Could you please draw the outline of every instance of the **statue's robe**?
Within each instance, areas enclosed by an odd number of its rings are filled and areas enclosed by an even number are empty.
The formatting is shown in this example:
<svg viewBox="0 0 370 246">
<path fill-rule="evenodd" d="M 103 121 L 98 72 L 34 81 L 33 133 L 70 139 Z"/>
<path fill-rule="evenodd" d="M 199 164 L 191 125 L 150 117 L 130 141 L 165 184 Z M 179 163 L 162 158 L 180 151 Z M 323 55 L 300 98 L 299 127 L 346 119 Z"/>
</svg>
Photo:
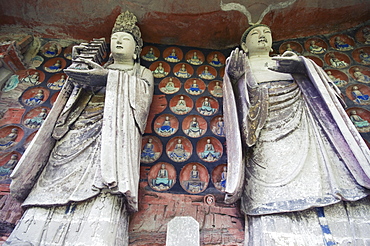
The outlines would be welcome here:
<svg viewBox="0 0 370 246">
<path fill-rule="evenodd" d="M 342 201 L 356 201 L 368 196 L 370 185 L 370 156 L 368 148 L 344 110 L 338 97 L 339 91 L 322 70 L 310 60 L 302 58 L 306 68 L 306 74 L 295 74 L 292 81 L 276 81 L 257 83 L 246 60 L 247 72 L 233 85 L 226 72 L 224 79 L 224 110 L 225 132 L 228 148 L 228 174 L 226 186 L 226 202 L 234 202 L 241 196 L 241 211 L 250 216 L 253 226 L 247 230 L 262 231 L 263 223 L 273 222 L 274 213 L 276 218 L 286 216 L 285 220 L 293 215 L 284 212 L 293 212 L 340 203 Z M 265 215 L 268 215 L 268 220 L 262 222 Z M 253 243 L 249 245 L 265 245 Z"/>
<path fill-rule="evenodd" d="M 36 245 L 122 245 L 127 244 L 128 211 L 137 211 L 137 205 L 141 143 L 141 136 L 144 132 L 154 87 L 153 83 L 140 78 L 146 69 L 139 66 L 136 71 L 109 70 L 106 89 L 96 93 L 89 92 L 84 89 L 75 87 L 66 102 L 64 107 L 55 107 L 60 113 L 50 112 L 54 118 L 48 118 L 44 124 L 56 122 L 47 134 L 43 130 L 35 136 L 35 140 L 22 158 L 22 162 L 12 176 L 14 180 L 11 189 L 16 195 L 19 190 L 19 196 L 25 196 L 28 190 L 32 189 L 22 205 L 28 209 L 8 241 L 17 238 L 31 242 Z M 41 153 L 33 152 L 42 144 L 38 135 L 48 135 L 47 142 L 57 139 L 55 145 L 47 155 L 41 147 Z M 30 167 L 34 159 L 42 171 L 40 175 Z M 34 173 L 29 178 L 25 172 Z M 69 94 L 62 90 L 63 97 Z M 35 180 L 34 185 L 28 180 Z"/>
</svg>

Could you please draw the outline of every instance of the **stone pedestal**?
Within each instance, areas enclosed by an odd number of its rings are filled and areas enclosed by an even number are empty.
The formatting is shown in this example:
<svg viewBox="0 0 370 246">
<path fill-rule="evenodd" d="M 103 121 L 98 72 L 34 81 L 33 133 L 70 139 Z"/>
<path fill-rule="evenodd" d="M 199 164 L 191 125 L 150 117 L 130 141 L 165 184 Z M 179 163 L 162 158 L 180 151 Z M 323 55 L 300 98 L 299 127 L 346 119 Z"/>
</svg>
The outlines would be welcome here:
<svg viewBox="0 0 370 246">
<path fill-rule="evenodd" d="M 200 246 L 199 228 L 199 224 L 193 217 L 187 216 L 181 217 L 176 217 L 169 222 L 167 226 L 167 231 L 166 246 Z"/>
</svg>

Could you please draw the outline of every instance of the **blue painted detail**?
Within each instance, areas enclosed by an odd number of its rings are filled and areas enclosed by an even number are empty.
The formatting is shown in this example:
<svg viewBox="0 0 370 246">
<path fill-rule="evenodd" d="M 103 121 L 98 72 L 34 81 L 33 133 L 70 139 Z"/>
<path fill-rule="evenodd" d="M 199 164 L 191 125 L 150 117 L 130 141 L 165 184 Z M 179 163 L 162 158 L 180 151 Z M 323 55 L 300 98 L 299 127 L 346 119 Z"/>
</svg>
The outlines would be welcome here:
<svg viewBox="0 0 370 246">
<path fill-rule="evenodd" d="M 328 225 L 320 225 L 323 233 L 326 234 L 331 234 L 331 232 Z"/>
<path fill-rule="evenodd" d="M 319 217 L 325 217 L 324 210 L 324 208 L 322 207 L 316 207 L 316 210 Z"/>
</svg>

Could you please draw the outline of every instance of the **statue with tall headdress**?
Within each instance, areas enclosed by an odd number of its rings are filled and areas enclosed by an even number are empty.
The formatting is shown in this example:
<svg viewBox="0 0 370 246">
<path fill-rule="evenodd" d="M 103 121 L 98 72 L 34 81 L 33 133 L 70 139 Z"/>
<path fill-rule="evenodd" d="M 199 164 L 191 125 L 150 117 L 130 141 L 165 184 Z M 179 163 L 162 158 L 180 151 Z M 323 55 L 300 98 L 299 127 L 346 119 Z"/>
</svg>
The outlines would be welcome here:
<svg viewBox="0 0 370 246">
<path fill-rule="evenodd" d="M 235 49 L 227 60 L 223 85 L 225 134 L 228 145 L 228 162 L 226 184 L 226 203 L 233 203 L 241 197 L 241 209 L 246 217 L 246 245 L 334 245 L 347 237 L 339 227 L 343 226 L 332 227 L 331 233 L 325 219 L 325 211 L 335 211 L 328 221 L 332 223 L 350 221 L 346 216 L 354 211 L 350 207 L 363 209 L 368 216 L 362 221 L 368 221 L 370 216 L 369 209 L 358 200 L 366 197 L 370 192 L 370 151 L 348 117 L 341 104 L 340 92 L 324 71 L 311 60 L 298 56 L 293 52 L 287 51 L 280 57 L 270 57 L 269 53 L 272 47 L 272 39 L 270 27 L 262 24 L 256 24 L 246 30 L 241 39 L 242 50 Z M 349 213 L 344 201 L 358 201 L 355 205 L 348 205 Z M 355 242 L 355 238 L 348 234 L 351 242 Z"/>
<path fill-rule="evenodd" d="M 139 64 L 139 56 L 143 44 L 140 31 L 136 23 L 136 17 L 129 11 L 118 16 L 111 35 L 111 56 L 104 67 L 98 65 L 100 54 L 90 54 L 89 45 L 99 45 L 102 40 L 96 40 L 89 44 L 82 44 L 74 49 L 73 64 L 65 71 L 69 77 L 53 108 L 14 171 L 12 177 L 11 193 L 20 199 L 25 199 L 22 206 L 26 208 L 25 214 L 7 241 L 9 245 L 23 242 L 28 245 L 128 245 L 128 217 L 130 212 L 137 211 L 141 137 L 144 132 L 147 117 L 152 98 L 154 83 L 151 71 Z"/>
</svg>

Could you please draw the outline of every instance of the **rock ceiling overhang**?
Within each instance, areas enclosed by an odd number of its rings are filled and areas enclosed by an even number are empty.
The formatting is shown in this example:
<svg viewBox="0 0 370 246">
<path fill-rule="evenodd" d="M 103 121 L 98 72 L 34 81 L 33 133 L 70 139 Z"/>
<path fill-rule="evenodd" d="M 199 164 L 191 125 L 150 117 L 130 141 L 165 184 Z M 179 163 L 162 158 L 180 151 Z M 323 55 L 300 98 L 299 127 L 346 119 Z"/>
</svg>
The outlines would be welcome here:
<svg viewBox="0 0 370 246">
<path fill-rule="evenodd" d="M 326 1 L 316 0 L 211 0 L 204 1 L 194 0 L 138 0 L 134 1 L 100 0 L 68 0 L 60 1 L 43 0 L 28 2 L 22 0 L 0 1 L 0 27 L 2 32 L 31 32 L 44 37 L 69 38 L 89 40 L 95 37 L 109 37 L 114 22 L 119 13 L 128 9 L 137 15 L 142 33 L 145 42 L 172 45 L 179 45 L 217 49 L 222 49 L 236 46 L 243 32 L 249 24 L 260 21 L 272 27 L 274 40 L 279 40 L 338 32 L 357 26 L 369 20 L 370 12 L 370 0 L 350 0 L 344 1 L 330 0 Z"/>
</svg>

